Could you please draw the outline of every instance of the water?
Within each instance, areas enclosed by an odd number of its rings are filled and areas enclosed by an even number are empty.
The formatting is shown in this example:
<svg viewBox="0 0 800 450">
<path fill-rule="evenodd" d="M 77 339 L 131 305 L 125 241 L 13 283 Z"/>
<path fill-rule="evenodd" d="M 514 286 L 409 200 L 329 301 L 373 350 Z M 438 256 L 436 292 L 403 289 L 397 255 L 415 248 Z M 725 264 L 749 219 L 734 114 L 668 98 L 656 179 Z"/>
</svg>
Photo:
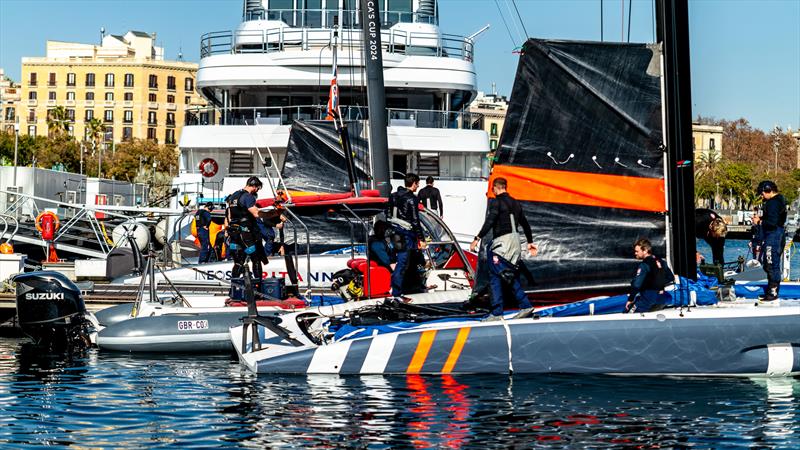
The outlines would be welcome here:
<svg viewBox="0 0 800 450">
<path fill-rule="evenodd" d="M 800 448 L 800 379 L 687 379 L 589 376 L 508 376 L 486 375 L 458 376 L 255 376 L 241 369 L 237 362 L 225 356 L 147 359 L 92 350 L 71 359 L 47 357 L 17 339 L 0 339 L 0 448 L 18 448 L 40 445 L 95 447 L 272 447 L 445 448 L 474 447 L 497 448 L 541 446 L 556 447 L 604 447 L 611 444 L 708 447 L 755 446 L 782 448 Z"/>
<path fill-rule="evenodd" d="M 28 448 L 34 446 L 219 448 L 240 447 L 472 448 L 547 447 L 563 448 L 646 447 L 745 447 L 800 448 L 800 378 L 754 379 L 576 376 L 509 376 L 487 375 L 453 376 L 254 376 L 228 356 L 144 358 L 91 350 L 71 358 L 41 354 L 22 339 L 0 338 L 0 448 Z M 728 261 L 746 251 L 746 243 L 730 241 L 725 255 Z"/>
<path fill-rule="evenodd" d="M 752 255 L 748 246 L 748 241 L 744 240 L 726 240 L 725 251 L 724 255 L 725 261 L 736 261 L 739 256 L 743 256 L 746 261 L 752 259 Z M 798 246 L 787 244 L 786 251 L 788 251 L 792 258 L 790 277 L 791 280 L 800 280 L 800 254 L 798 254 Z M 698 239 L 697 242 L 697 250 L 705 257 L 708 262 L 712 261 L 712 253 L 710 248 L 706 242 Z"/>
</svg>

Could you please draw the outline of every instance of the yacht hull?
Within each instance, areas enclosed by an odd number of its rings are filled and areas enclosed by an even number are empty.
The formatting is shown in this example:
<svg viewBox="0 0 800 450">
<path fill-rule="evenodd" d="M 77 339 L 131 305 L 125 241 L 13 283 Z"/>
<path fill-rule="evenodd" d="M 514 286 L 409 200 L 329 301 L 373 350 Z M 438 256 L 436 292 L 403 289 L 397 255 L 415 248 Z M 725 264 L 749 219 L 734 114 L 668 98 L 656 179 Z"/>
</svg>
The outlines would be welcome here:
<svg viewBox="0 0 800 450">
<path fill-rule="evenodd" d="M 253 372 L 264 373 L 414 374 L 483 373 L 587 373 L 633 375 L 761 376 L 785 376 L 800 373 L 800 304 L 785 302 L 778 306 L 755 306 L 750 303 L 739 303 L 722 307 L 698 307 L 687 310 L 672 309 L 653 313 L 511 320 L 491 322 L 463 321 L 423 325 L 410 330 L 336 342 L 330 345 L 294 347 L 284 344 L 269 344 L 254 352 L 242 352 L 241 326 L 231 329 L 231 337 L 242 362 Z"/>
</svg>

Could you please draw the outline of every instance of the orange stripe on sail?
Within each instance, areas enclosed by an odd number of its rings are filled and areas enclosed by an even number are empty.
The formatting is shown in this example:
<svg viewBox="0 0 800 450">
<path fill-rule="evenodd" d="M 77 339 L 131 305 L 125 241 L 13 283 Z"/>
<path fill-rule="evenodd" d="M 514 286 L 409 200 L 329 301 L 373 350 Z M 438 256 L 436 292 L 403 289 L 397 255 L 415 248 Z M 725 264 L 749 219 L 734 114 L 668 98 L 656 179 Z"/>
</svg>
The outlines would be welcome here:
<svg viewBox="0 0 800 450">
<path fill-rule="evenodd" d="M 470 326 L 465 328 L 460 328 L 452 348 L 442 369 L 443 374 L 450 374 L 459 358 L 471 330 Z"/>
<path fill-rule="evenodd" d="M 413 357 L 407 369 L 407 374 L 419 374 L 424 363 L 428 355 L 437 332 L 436 330 L 427 330 L 422 333 Z"/>
<path fill-rule="evenodd" d="M 651 178 L 563 171 L 559 170 L 530 168 L 500 165 L 495 165 L 491 174 L 489 186 L 494 178 L 501 177 L 508 179 L 508 193 L 517 200 L 526 201 L 568 204 L 658 212 L 666 211 L 665 200 L 665 183 L 663 178 Z"/>
</svg>

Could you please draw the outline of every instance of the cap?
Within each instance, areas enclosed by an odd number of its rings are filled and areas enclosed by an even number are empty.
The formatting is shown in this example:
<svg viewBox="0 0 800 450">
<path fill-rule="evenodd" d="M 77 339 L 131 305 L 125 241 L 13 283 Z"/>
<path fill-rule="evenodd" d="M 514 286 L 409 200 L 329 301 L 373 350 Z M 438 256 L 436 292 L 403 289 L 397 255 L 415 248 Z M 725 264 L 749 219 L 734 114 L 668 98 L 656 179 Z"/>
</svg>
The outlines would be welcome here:
<svg viewBox="0 0 800 450">
<path fill-rule="evenodd" d="M 757 188 L 757 194 L 761 194 L 765 192 L 778 192 L 778 187 L 773 181 L 767 180 L 764 181 L 760 182 Z"/>
</svg>

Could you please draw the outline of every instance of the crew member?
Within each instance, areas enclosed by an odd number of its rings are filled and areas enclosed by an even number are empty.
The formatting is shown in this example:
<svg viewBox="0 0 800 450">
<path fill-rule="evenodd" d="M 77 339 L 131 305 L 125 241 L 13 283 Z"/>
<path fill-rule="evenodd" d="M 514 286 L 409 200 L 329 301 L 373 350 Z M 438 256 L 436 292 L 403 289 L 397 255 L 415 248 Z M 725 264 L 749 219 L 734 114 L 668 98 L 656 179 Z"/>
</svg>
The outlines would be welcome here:
<svg viewBox="0 0 800 450">
<path fill-rule="evenodd" d="M 636 259 L 641 261 L 634 278 L 631 283 L 631 290 L 625 308 L 625 312 L 645 312 L 660 309 L 667 299 L 664 289 L 668 285 L 674 283 L 674 275 L 664 260 L 652 253 L 652 245 L 649 240 L 641 238 L 634 244 L 634 255 Z"/>
<path fill-rule="evenodd" d="M 759 184 L 757 190 L 764 202 L 763 215 L 760 222 L 762 228 L 764 243 L 763 251 L 765 263 L 763 267 L 767 274 L 768 286 L 763 300 L 767 301 L 777 300 L 779 294 L 780 283 L 782 278 L 781 267 L 781 256 L 785 246 L 784 228 L 787 217 L 786 201 L 782 194 L 778 193 L 778 187 L 774 182 L 767 180 Z"/>
<path fill-rule="evenodd" d="M 443 205 L 439 189 L 434 187 L 434 179 L 431 175 L 426 178 L 426 187 L 421 189 L 418 195 L 420 201 L 425 208 L 435 211 L 441 216 L 443 216 Z"/>
<path fill-rule="evenodd" d="M 209 230 L 212 219 L 211 212 L 214 206 L 210 201 L 204 205 L 204 207 L 199 209 L 195 215 L 197 235 L 198 240 L 200 241 L 199 264 L 209 262 L 211 255 L 210 231 Z"/>
<path fill-rule="evenodd" d="M 256 254 L 261 236 L 257 226 L 257 222 L 259 215 L 259 210 L 256 204 L 257 192 L 262 188 L 263 184 L 257 177 L 253 176 L 248 179 L 244 188 L 230 195 L 227 200 L 228 204 L 227 213 L 228 233 L 231 245 L 230 249 L 233 255 L 234 265 L 232 273 L 233 284 L 242 283 L 239 279 L 244 271 L 244 266 L 247 256 L 251 257 L 253 275 L 256 279 L 256 289 L 258 290 L 262 276 L 261 260 Z"/>
<path fill-rule="evenodd" d="M 394 271 L 396 264 L 396 259 L 393 251 L 387 237 L 387 233 L 389 226 L 387 222 L 379 220 L 374 224 L 373 233 L 369 238 L 368 246 L 369 256 L 370 260 L 375 262 L 378 265 L 384 267 L 390 271 Z"/>
<path fill-rule="evenodd" d="M 753 214 L 751 219 L 752 223 L 750 230 L 750 241 L 748 245 L 754 259 L 762 263 L 763 268 L 763 232 L 761 224 L 761 217 L 759 208 L 754 208 Z"/>
<path fill-rule="evenodd" d="M 485 320 L 498 320 L 502 318 L 504 301 L 503 296 L 503 281 L 509 283 L 519 305 L 520 311 L 514 318 L 522 318 L 527 317 L 532 313 L 533 309 L 529 300 L 519 281 L 520 247 L 516 227 L 521 224 L 527 241 L 527 250 L 531 256 L 535 256 L 538 252 L 537 246 L 532 242 L 532 232 L 529 224 L 518 201 L 510 196 L 507 192 L 507 179 L 499 177 L 493 180 L 492 188 L 495 198 L 489 200 L 486 218 L 482 227 L 470 246 L 470 250 L 475 252 L 481 239 L 491 230 L 493 238 L 488 247 L 487 257 L 489 261 L 492 310 L 491 315 Z"/>
<path fill-rule="evenodd" d="M 727 234 L 727 226 L 721 216 L 712 210 L 699 208 L 695 210 L 696 238 L 702 239 L 711 246 L 713 263 L 720 265 L 724 264 L 724 254 L 725 238 Z"/>
<path fill-rule="evenodd" d="M 393 228 L 394 236 L 394 244 L 396 255 L 396 263 L 391 278 L 392 296 L 399 297 L 404 294 L 404 286 L 409 268 L 419 260 L 418 249 L 422 249 L 426 246 L 419 217 L 419 200 L 415 194 L 419 186 L 419 176 L 413 173 L 408 173 L 404 180 L 404 186 L 400 186 L 395 192 L 390 195 L 387 207 L 386 215 Z"/>
</svg>

